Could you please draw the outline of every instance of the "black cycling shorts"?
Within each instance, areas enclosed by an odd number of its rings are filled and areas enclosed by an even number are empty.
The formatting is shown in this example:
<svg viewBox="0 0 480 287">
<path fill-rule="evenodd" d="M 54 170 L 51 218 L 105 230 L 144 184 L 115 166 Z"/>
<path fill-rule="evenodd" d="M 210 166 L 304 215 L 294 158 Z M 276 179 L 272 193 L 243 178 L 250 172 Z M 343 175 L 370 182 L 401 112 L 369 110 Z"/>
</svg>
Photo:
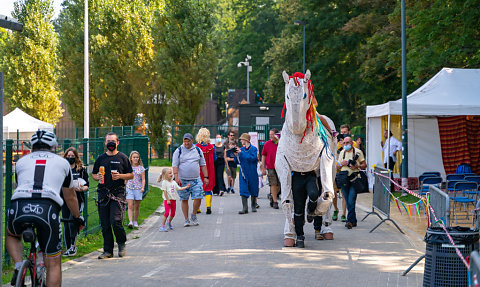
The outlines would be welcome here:
<svg viewBox="0 0 480 287">
<path fill-rule="evenodd" d="M 36 227 L 37 233 L 37 238 L 40 248 L 47 256 L 52 257 L 58 256 L 61 252 L 62 247 L 61 236 L 62 238 L 59 212 L 60 214 L 60 206 L 56 203 L 48 199 L 20 199 L 12 201 L 8 214 L 8 228 L 10 232 L 16 235 L 21 235 L 26 228 L 26 224 L 32 224 Z"/>
</svg>

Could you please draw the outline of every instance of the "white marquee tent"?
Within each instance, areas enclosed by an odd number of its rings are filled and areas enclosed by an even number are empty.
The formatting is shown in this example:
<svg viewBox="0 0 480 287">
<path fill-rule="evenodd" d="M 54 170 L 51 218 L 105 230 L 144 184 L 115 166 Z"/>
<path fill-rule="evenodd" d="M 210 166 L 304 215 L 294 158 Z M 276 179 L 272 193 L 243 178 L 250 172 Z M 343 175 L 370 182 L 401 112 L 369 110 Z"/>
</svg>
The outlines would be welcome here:
<svg viewBox="0 0 480 287">
<path fill-rule="evenodd" d="M 445 178 L 445 172 L 442 157 L 437 117 L 446 116 L 473 115 L 480 115 L 480 69 L 466 69 L 444 68 L 422 86 L 407 97 L 408 127 L 408 158 L 409 176 L 418 176 L 426 171 L 440 171 Z M 381 120 L 385 115 L 389 120 L 391 115 L 402 115 L 402 99 L 374 106 L 367 106 L 366 113 L 367 123 L 367 155 L 368 167 L 372 168 L 373 164 L 383 164 L 382 150 L 380 143 L 383 134 Z"/>
<path fill-rule="evenodd" d="M 19 133 L 19 139 L 25 140 L 26 139 L 30 139 L 33 133 L 39 129 L 47 130 L 53 132 L 55 127 L 53 125 L 35 118 L 29 115 L 18 108 L 17 108 L 11 112 L 3 117 L 3 139 L 17 139 L 17 129 Z"/>
</svg>

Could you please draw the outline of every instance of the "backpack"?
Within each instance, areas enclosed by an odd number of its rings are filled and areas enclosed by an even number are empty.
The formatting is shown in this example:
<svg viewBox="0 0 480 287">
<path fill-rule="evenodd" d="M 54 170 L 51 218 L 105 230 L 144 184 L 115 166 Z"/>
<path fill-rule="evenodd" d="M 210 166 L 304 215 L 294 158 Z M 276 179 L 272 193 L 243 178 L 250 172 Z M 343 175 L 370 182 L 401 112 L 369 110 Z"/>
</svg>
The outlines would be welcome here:
<svg viewBox="0 0 480 287">
<path fill-rule="evenodd" d="M 472 173 L 472 169 L 470 165 L 466 163 L 461 163 L 461 164 L 457 166 L 456 173 L 459 174 Z"/>
<path fill-rule="evenodd" d="M 178 151 L 178 159 L 180 159 L 180 157 L 182 150 L 180 145 L 177 149 Z M 199 147 L 195 146 L 196 149 L 200 157 L 202 157 L 202 152 Z"/>
</svg>

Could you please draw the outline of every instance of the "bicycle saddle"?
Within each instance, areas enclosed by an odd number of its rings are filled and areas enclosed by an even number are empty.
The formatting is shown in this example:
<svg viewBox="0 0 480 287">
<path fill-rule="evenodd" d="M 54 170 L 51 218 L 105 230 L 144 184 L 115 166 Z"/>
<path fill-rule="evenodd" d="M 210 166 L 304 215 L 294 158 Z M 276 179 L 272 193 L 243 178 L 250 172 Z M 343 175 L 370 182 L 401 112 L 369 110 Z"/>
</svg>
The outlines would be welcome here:
<svg viewBox="0 0 480 287">
<path fill-rule="evenodd" d="M 36 238 L 35 239 L 35 234 L 33 229 L 33 225 L 26 225 L 26 227 L 24 231 L 23 230 L 22 235 L 24 242 L 34 243 Z"/>
</svg>

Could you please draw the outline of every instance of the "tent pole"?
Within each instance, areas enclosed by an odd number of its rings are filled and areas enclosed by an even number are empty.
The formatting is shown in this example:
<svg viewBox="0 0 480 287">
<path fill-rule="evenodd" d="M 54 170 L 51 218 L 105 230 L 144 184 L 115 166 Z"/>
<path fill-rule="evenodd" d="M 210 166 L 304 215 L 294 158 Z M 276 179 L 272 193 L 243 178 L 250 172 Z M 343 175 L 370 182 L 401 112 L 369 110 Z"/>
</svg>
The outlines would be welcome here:
<svg viewBox="0 0 480 287">
<path fill-rule="evenodd" d="M 389 161 L 390 153 L 390 140 L 391 126 L 391 122 L 390 105 L 389 107 L 388 115 L 387 128 L 387 137 L 385 140 L 385 145 L 387 145 L 387 156 L 386 154 L 387 162 L 386 160 L 387 169 L 390 170 L 390 159 Z M 388 146 L 387 144 L 388 141 Z"/>
</svg>

